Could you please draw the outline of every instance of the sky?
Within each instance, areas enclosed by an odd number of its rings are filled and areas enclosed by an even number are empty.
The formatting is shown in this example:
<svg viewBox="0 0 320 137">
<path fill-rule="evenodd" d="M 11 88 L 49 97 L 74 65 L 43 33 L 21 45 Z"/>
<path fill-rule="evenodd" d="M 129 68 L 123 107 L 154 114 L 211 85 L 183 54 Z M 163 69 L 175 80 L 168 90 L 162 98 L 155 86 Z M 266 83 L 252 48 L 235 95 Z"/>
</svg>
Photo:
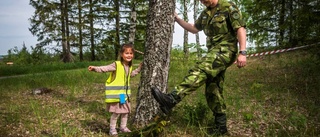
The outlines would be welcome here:
<svg viewBox="0 0 320 137">
<path fill-rule="evenodd" d="M 7 55 L 7 51 L 16 47 L 21 50 L 23 44 L 25 44 L 28 50 L 31 50 L 31 46 L 35 47 L 37 43 L 37 38 L 32 35 L 28 28 L 30 27 L 30 23 L 28 19 L 33 15 L 34 9 L 33 7 L 29 5 L 29 0 L 0 0 L 0 55 Z M 173 45 L 183 45 L 183 29 L 176 23 L 174 28 L 175 28 L 173 36 Z M 195 35 L 189 32 L 189 43 L 195 43 Z M 200 44 L 205 44 L 205 35 L 200 31 Z M 192 17 L 194 15 L 189 15 L 190 22 L 193 22 Z"/>
<path fill-rule="evenodd" d="M 32 35 L 28 29 L 30 27 L 29 23 L 28 18 L 30 18 L 34 11 L 33 7 L 29 5 L 29 0 L 0 0 L 0 55 L 6 55 L 8 50 L 14 48 L 15 46 L 19 49 L 21 49 L 24 42 L 28 49 L 31 49 L 30 46 L 34 46 L 37 42 L 37 38 Z"/>
</svg>

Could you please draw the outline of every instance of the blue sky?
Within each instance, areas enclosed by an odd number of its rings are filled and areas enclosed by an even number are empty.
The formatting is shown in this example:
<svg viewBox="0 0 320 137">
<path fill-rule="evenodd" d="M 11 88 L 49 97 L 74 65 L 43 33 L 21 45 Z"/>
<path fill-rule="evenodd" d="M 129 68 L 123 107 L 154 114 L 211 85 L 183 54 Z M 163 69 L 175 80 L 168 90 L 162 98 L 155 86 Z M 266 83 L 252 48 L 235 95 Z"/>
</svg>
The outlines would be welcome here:
<svg viewBox="0 0 320 137">
<path fill-rule="evenodd" d="M 34 11 L 33 7 L 29 5 L 29 0 L 0 0 L 0 55 L 6 55 L 8 50 L 16 47 L 20 50 L 24 42 L 26 46 L 30 51 L 32 45 L 34 48 L 37 42 L 37 38 L 32 35 L 28 29 L 31 26 L 28 19 L 32 16 Z M 175 29 L 173 39 L 173 45 L 182 45 L 183 41 L 183 30 L 176 22 Z M 189 43 L 195 43 L 195 35 L 189 32 Z M 200 34 L 200 44 L 205 44 L 205 37 L 202 31 Z M 193 15 L 189 14 L 189 19 L 192 19 Z M 193 20 L 188 21 L 193 23 Z"/>
<path fill-rule="evenodd" d="M 24 42 L 28 49 L 31 49 L 30 46 L 34 46 L 36 43 L 36 37 L 33 37 L 31 33 L 30 33 L 28 29 L 30 25 L 29 24 L 28 18 L 30 18 L 34 11 L 33 6 L 32 8 L 29 4 L 29 0 L 1 0 L 0 3 L 0 55 L 6 55 L 8 50 L 14 48 L 15 46 L 21 49 Z"/>
</svg>

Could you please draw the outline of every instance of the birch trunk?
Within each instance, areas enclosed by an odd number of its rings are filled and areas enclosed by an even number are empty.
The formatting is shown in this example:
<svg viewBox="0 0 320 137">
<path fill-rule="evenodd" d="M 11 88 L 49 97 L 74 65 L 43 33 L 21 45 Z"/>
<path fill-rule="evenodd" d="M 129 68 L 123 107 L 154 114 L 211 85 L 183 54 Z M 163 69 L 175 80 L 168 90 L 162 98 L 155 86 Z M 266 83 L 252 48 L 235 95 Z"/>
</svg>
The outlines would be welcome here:
<svg viewBox="0 0 320 137">
<path fill-rule="evenodd" d="M 156 0 L 149 0 L 149 7 L 147 23 L 147 31 L 145 49 L 145 55 L 141 75 L 141 79 L 138 90 L 136 112 L 134 118 L 134 124 L 139 127 L 147 125 L 154 117 L 160 111 L 161 111 L 158 104 L 151 94 L 151 87 L 156 86 L 162 91 L 166 91 L 167 87 L 169 66 L 170 62 L 170 53 L 172 44 L 174 25 L 174 18 L 175 0 L 168 0 L 164 1 Z"/>
</svg>

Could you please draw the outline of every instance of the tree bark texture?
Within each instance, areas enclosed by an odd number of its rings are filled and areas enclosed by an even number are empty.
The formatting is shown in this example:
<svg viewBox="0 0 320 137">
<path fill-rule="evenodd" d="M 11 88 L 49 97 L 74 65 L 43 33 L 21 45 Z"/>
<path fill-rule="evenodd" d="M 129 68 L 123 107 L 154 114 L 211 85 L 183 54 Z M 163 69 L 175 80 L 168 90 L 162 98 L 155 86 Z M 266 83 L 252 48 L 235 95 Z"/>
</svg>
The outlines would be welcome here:
<svg viewBox="0 0 320 137">
<path fill-rule="evenodd" d="M 78 17 L 79 25 L 78 23 L 79 37 L 79 41 L 78 39 L 79 47 L 79 55 L 80 61 L 83 61 L 83 43 L 82 28 L 82 5 L 81 0 L 76 1 L 79 3 L 77 3 L 78 5 Z"/>
<path fill-rule="evenodd" d="M 135 44 L 134 43 L 136 31 L 136 23 L 137 19 L 136 21 L 137 15 L 135 14 L 137 14 L 135 10 L 135 6 L 133 3 L 133 5 L 130 18 L 130 24 L 129 33 L 130 31 L 129 36 L 129 43 Z"/>
<path fill-rule="evenodd" d="M 119 56 L 119 52 L 121 47 L 120 38 L 120 2 L 122 1 L 118 0 L 116 0 L 114 1 L 115 7 L 116 12 L 117 10 L 117 15 L 115 19 L 116 23 L 115 30 L 116 28 L 115 47 L 115 60 L 117 60 Z"/>
<path fill-rule="evenodd" d="M 188 39 L 188 32 L 185 28 L 184 31 L 184 37 L 183 46 L 184 56 L 186 60 L 189 56 L 189 52 Z M 188 9 L 189 1 L 191 0 L 183 0 L 183 19 L 187 22 L 189 21 L 188 16 Z"/>
<path fill-rule="evenodd" d="M 72 55 L 70 51 L 69 36 L 69 32 L 68 34 L 69 29 L 68 20 L 68 0 L 62 0 L 60 1 L 61 3 L 60 7 L 61 9 L 61 32 L 63 52 L 62 56 L 62 60 L 64 63 L 73 61 L 73 59 Z"/>
<path fill-rule="evenodd" d="M 195 34 L 196 39 L 196 43 L 197 55 L 198 59 L 201 59 L 202 56 L 200 50 L 201 52 L 201 48 L 199 34 L 198 32 L 197 34 Z M 193 14 L 194 23 L 196 21 L 198 12 L 199 10 L 198 5 L 199 7 L 199 1 L 198 0 L 194 0 L 194 16 Z"/>
<path fill-rule="evenodd" d="M 65 27 L 65 20 L 63 19 L 65 19 L 64 15 L 65 17 L 64 10 L 64 0 L 59 1 L 61 2 L 60 4 L 61 16 L 60 21 L 61 19 L 61 37 L 62 41 L 61 43 L 63 52 L 62 53 L 62 58 L 63 62 L 67 62 L 65 58 L 66 54 L 67 54 L 67 50 L 66 46 L 65 42 L 66 44 L 66 41 L 65 30 L 66 32 Z"/>
<path fill-rule="evenodd" d="M 170 54 L 172 42 L 174 26 L 174 18 L 175 0 L 168 0 L 164 1 L 156 0 L 149 0 L 149 7 L 147 23 L 147 31 L 145 49 L 145 53 L 141 75 L 141 79 L 138 91 L 137 100 L 136 112 L 134 118 L 134 124 L 141 127 L 146 125 L 160 112 L 159 105 L 156 101 L 151 94 L 151 87 L 155 86 L 159 88 L 163 92 L 167 90 L 168 75 L 170 60 Z"/>
<path fill-rule="evenodd" d="M 91 61 L 95 61 L 96 60 L 95 51 L 94 35 L 94 29 L 93 24 L 94 26 L 93 21 L 94 23 L 93 18 L 93 14 L 94 16 L 93 11 L 93 1 L 91 0 L 89 0 L 90 7 L 89 8 L 89 14 L 90 30 L 90 39 L 91 49 L 90 47 L 91 55 Z"/>
</svg>

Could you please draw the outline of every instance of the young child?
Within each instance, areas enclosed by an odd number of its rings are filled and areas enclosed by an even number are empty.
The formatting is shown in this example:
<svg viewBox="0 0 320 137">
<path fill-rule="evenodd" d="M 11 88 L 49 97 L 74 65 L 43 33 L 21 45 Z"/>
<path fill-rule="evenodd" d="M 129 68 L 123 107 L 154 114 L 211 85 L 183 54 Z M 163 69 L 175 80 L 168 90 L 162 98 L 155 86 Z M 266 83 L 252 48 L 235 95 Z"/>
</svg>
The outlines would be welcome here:
<svg viewBox="0 0 320 137">
<path fill-rule="evenodd" d="M 130 96 L 131 92 L 130 87 L 130 77 L 137 75 L 140 71 L 142 66 L 141 62 L 138 68 L 132 71 L 132 61 L 134 57 L 134 48 L 132 44 L 122 44 L 119 55 L 120 57 L 120 61 L 116 61 L 113 63 L 106 66 L 89 66 L 87 70 L 102 73 L 111 72 L 106 82 L 106 88 L 105 92 L 106 96 L 105 102 L 107 103 L 107 111 L 112 113 L 110 120 L 110 128 L 109 135 L 116 135 L 118 134 L 116 129 L 117 125 L 117 120 L 119 116 L 121 117 L 120 132 L 131 132 L 127 127 L 128 114 L 129 114 L 131 110 L 130 101 Z"/>
</svg>

